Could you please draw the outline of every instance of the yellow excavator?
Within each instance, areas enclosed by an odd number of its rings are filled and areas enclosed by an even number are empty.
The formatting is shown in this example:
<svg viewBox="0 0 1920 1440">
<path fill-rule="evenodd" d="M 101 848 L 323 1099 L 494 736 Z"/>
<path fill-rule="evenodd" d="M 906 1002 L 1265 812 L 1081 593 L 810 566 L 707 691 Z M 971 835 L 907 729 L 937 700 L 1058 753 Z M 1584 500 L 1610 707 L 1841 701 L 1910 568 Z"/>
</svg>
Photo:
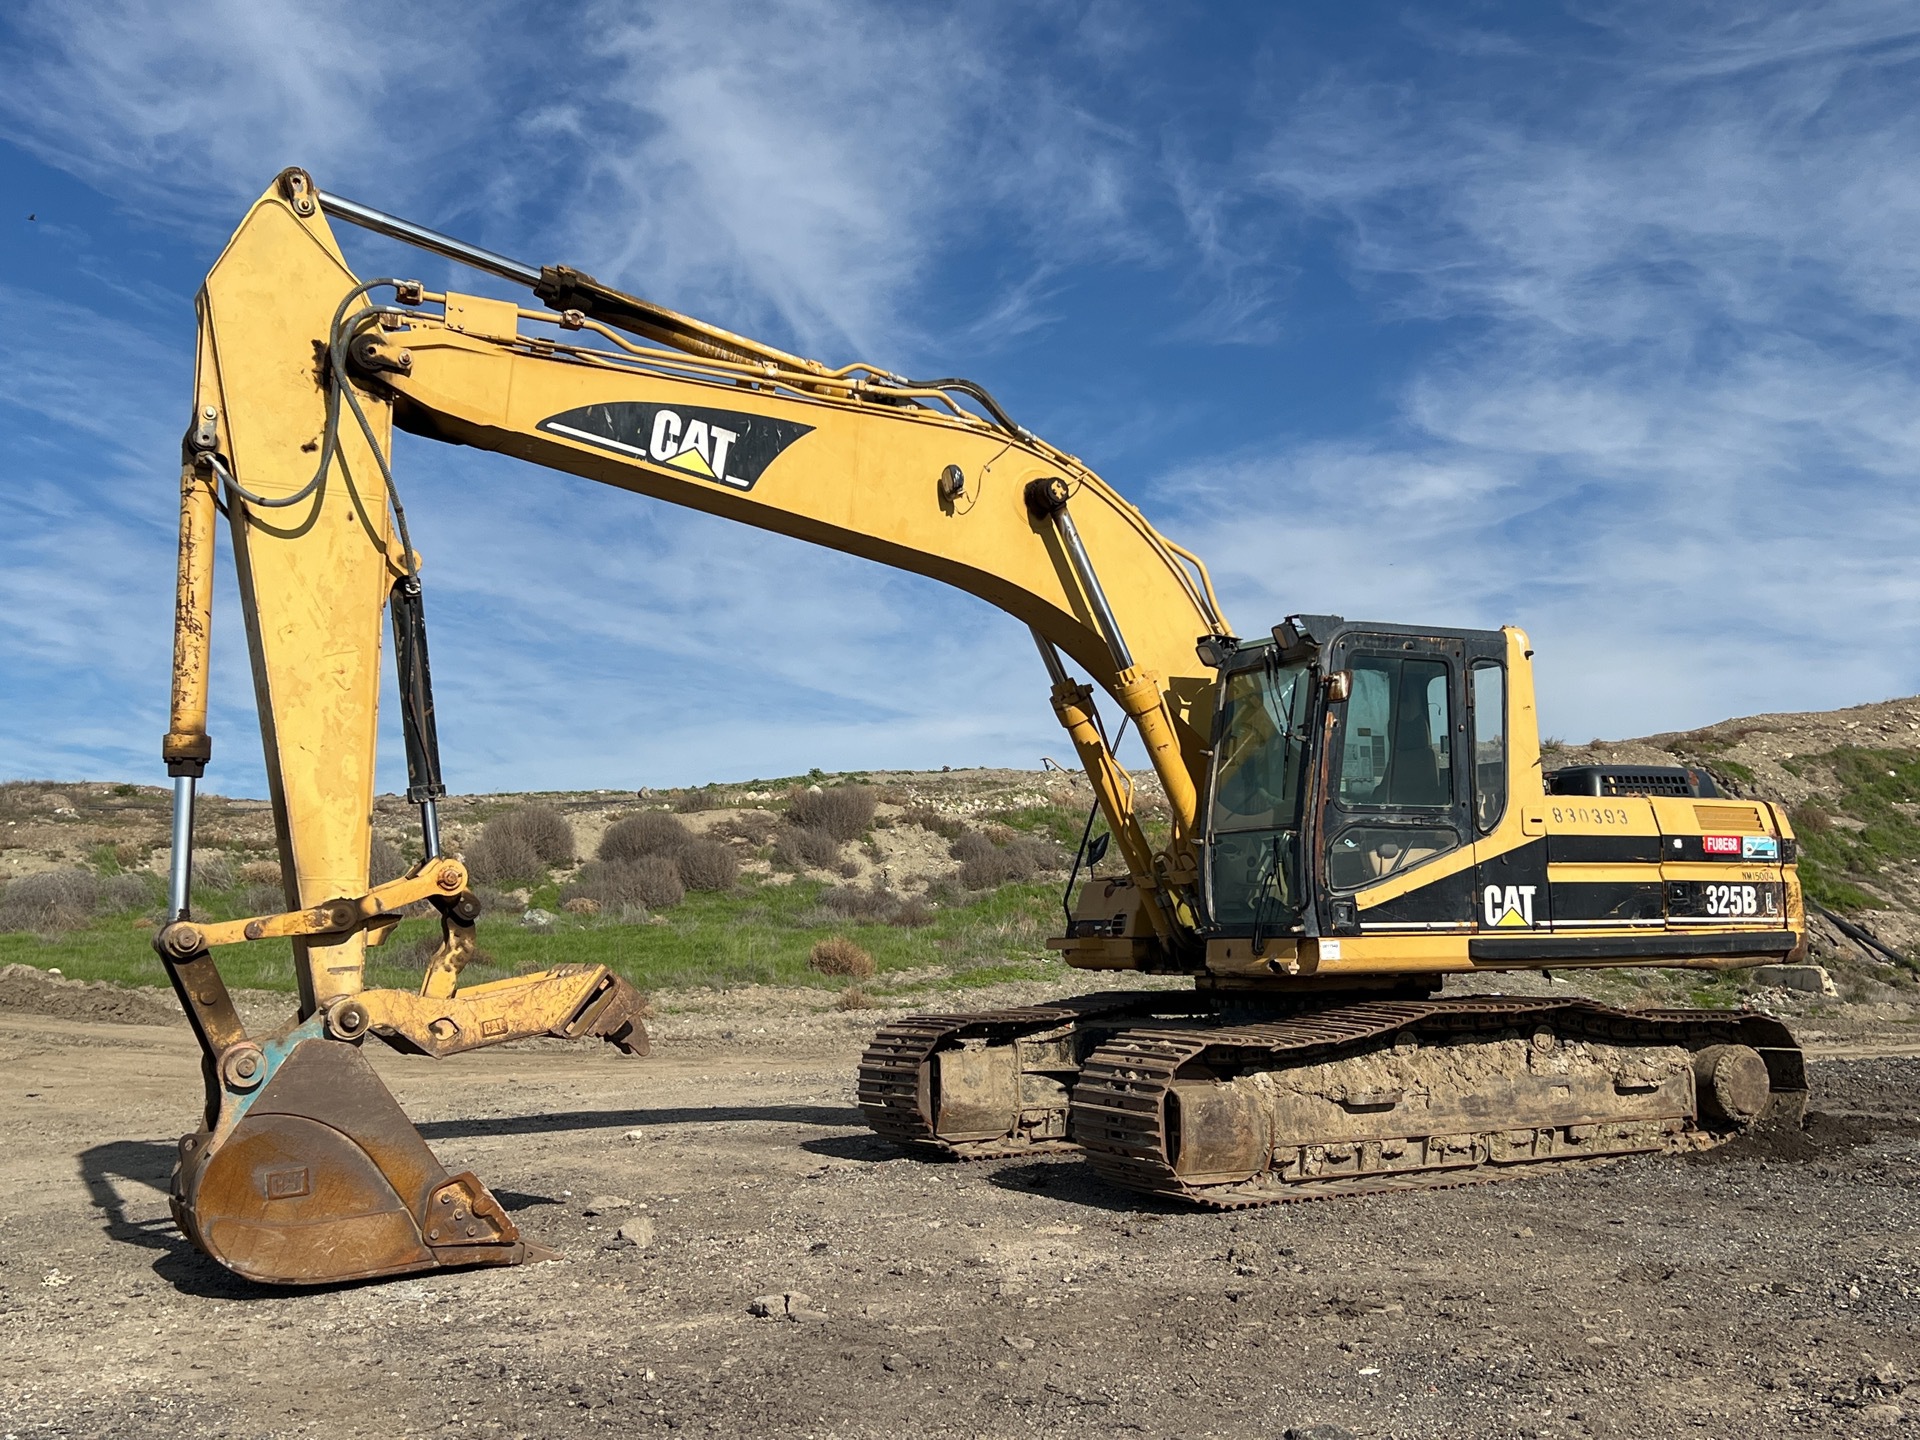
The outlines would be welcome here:
<svg viewBox="0 0 1920 1440">
<path fill-rule="evenodd" d="M 205 1053 L 205 1121 L 181 1142 L 173 1213 L 194 1244 L 226 1268 L 264 1283 L 317 1284 L 539 1255 L 475 1175 L 446 1173 L 363 1057 L 366 1039 L 436 1057 L 536 1035 L 595 1038 L 644 1054 L 641 999 L 606 966 L 573 966 L 462 987 L 478 911 L 464 866 L 439 838 L 440 774 L 420 572 L 389 461 L 392 429 L 486 449 L 931 576 L 983 598 L 1028 624 L 1107 829 L 1080 850 L 1064 933 L 1048 943 L 1074 967 L 1192 977 L 1192 987 L 1123 990 L 988 1014 L 916 1016 L 881 1029 L 861 1062 L 857 1097 L 877 1132 L 948 1158 L 1077 1148 L 1121 1186 L 1224 1207 L 1432 1185 L 1626 1153 L 1697 1148 L 1804 1107 L 1803 1059 L 1785 1027 L 1757 1014 L 1612 1009 L 1580 998 L 1440 994 L 1447 974 L 1604 966 L 1739 967 L 1802 954 L 1805 926 L 1791 831 L 1779 805 L 1723 796 L 1700 770 L 1612 767 L 1542 770 L 1527 635 L 1292 616 L 1252 639 L 1229 628 L 1204 567 L 1076 459 L 1020 427 L 978 384 L 819 364 L 664 309 L 562 266 L 530 267 L 318 189 L 306 171 L 287 169 L 248 212 L 201 290 L 194 413 L 184 441 L 171 726 L 163 748 L 175 795 L 169 910 L 155 944 Z M 205 724 L 215 524 L 229 523 L 286 886 L 286 913 L 206 924 L 189 913 L 195 787 L 212 753 Z M 424 859 L 398 881 L 368 886 L 377 696 L 389 622 Z M 328 221 L 354 223 L 526 288 L 533 305 L 354 275 Z M 219 976 L 218 948 L 273 937 L 291 940 L 299 979 L 298 1013 L 270 1035 L 248 1035 Z M 422 902 L 439 912 L 443 937 L 416 992 L 365 987 L 365 952 Z M 1145 748 L 1171 820 L 1151 838 L 1095 692 L 1114 702 Z M 1110 839 L 1120 865 L 1094 875 Z"/>
</svg>

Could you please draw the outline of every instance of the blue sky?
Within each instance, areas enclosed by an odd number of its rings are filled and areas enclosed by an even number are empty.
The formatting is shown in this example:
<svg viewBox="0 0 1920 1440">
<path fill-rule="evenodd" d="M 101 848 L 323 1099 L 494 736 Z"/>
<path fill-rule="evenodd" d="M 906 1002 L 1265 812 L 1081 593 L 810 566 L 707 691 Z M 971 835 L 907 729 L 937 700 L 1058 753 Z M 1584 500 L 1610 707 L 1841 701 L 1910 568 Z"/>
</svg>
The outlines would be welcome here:
<svg viewBox="0 0 1920 1440">
<path fill-rule="evenodd" d="M 535 263 L 569 263 L 661 302 L 824 359 L 978 378 L 1024 423 L 1084 458 L 1210 564 L 1235 627 L 1255 635 L 1290 611 L 1531 631 L 1547 732 L 1578 740 L 1692 726 L 1737 714 L 1843 705 L 1915 692 L 1920 435 L 1920 19 L 1910 5 L 500 5 L 23 3 L 0 23 L 0 681 L 0 776 L 156 780 L 166 704 L 177 449 L 190 397 L 194 289 L 247 204 L 285 164 L 306 165 L 323 186 Z M 835 769 L 1017 763 L 1065 753 L 1025 631 L 983 603 L 923 580 L 498 458 L 401 437 L 396 457 L 426 573 L 446 769 L 455 788 L 632 787 Z M 213 789 L 261 793 L 258 735 L 230 580 L 219 594 Z M 501 293 L 486 281 L 341 227 L 358 267 Z"/>
</svg>

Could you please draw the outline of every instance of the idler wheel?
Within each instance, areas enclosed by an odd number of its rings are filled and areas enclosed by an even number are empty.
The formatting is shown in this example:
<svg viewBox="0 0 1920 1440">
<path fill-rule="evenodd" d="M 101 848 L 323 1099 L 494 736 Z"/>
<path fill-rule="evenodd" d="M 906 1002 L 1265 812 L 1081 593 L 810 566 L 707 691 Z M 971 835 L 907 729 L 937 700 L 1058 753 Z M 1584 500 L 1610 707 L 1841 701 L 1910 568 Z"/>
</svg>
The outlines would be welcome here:
<svg viewBox="0 0 1920 1440">
<path fill-rule="evenodd" d="M 1765 1061 L 1755 1049 L 1746 1045 L 1730 1044 L 1706 1048 L 1695 1056 L 1694 1065 L 1698 1102 L 1702 1118 L 1712 1123 L 1740 1128 L 1750 1127 L 1763 1116 L 1771 1097 L 1771 1081 Z"/>
</svg>

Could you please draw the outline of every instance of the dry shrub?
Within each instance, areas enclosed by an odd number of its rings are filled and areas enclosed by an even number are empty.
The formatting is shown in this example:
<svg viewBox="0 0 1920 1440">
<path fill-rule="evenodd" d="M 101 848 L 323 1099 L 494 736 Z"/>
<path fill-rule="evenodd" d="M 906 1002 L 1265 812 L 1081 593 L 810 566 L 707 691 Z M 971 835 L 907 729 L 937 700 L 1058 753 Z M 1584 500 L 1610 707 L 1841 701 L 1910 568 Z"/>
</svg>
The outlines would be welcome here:
<svg viewBox="0 0 1920 1440">
<path fill-rule="evenodd" d="M 25 781 L 0 782 L 0 817 L 21 819 L 33 816 L 41 805 L 42 789 L 37 783 Z"/>
<path fill-rule="evenodd" d="M 679 877 L 689 891 L 723 892 L 732 889 L 738 877 L 738 861 L 732 850 L 723 843 L 708 839 L 695 839 L 676 856 Z"/>
<path fill-rule="evenodd" d="M 834 1001 L 834 1008 L 843 1011 L 862 1010 L 876 1008 L 878 1002 L 872 999 L 858 984 L 845 989 Z"/>
<path fill-rule="evenodd" d="M 282 868 L 276 860 L 249 861 L 238 868 L 238 880 L 246 885 L 280 887 L 283 883 Z M 376 838 L 374 842 L 376 861 L 381 846 L 386 843 Z M 374 883 L 381 883 L 376 862 Z"/>
<path fill-rule="evenodd" d="M 238 905 L 242 912 L 249 916 L 260 916 L 282 913 L 288 909 L 284 887 L 279 884 L 253 884 L 242 887 L 238 896 Z"/>
<path fill-rule="evenodd" d="M 410 866 L 403 852 L 392 842 L 376 834 L 371 841 L 369 864 L 369 877 L 371 885 L 381 885 L 400 878 L 405 875 Z M 275 865 L 275 875 L 280 873 Z"/>
<path fill-rule="evenodd" d="M 622 911 L 631 908 L 665 909 L 678 905 L 684 899 L 685 889 L 674 857 L 650 853 L 631 860 L 597 861 L 584 866 L 575 881 L 562 892 L 562 902 L 578 897 L 594 900 L 605 910 Z"/>
<path fill-rule="evenodd" d="M 781 829 L 774 842 L 774 860 L 793 869 L 810 867 L 819 868 L 832 865 L 838 858 L 840 843 L 822 830 L 789 824 Z"/>
<path fill-rule="evenodd" d="M 670 807 L 677 813 L 697 813 L 715 808 L 716 801 L 712 791 L 706 787 L 676 791 L 672 798 Z"/>
<path fill-rule="evenodd" d="M 193 872 L 192 879 L 194 892 L 231 890 L 238 882 L 235 865 L 229 857 L 216 851 L 208 853 L 196 853 L 193 858 Z"/>
<path fill-rule="evenodd" d="M 572 825 L 559 809 L 550 805 L 527 805 L 505 813 L 489 823 L 489 829 L 498 826 L 524 836 L 544 863 L 550 866 L 570 866 L 576 858 L 576 844 Z"/>
<path fill-rule="evenodd" d="M 836 886 L 821 893 L 820 904 L 823 911 L 840 919 L 887 924 L 907 929 L 931 924 L 935 917 L 934 908 L 923 898 L 902 896 L 876 879 L 868 887 Z"/>
<path fill-rule="evenodd" d="M 865 888 L 845 885 L 829 888 L 820 895 L 819 902 L 823 908 L 835 914 L 849 919 L 884 920 L 897 909 L 901 897 L 879 883 Z"/>
<path fill-rule="evenodd" d="M 584 917 L 588 917 L 599 914 L 602 907 L 600 902 L 587 896 L 576 896 L 563 902 L 562 909 L 568 913 Z"/>
<path fill-rule="evenodd" d="M 613 824 L 602 838 L 597 853 L 600 860 L 615 863 L 636 861 L 644 857 L 670 855 L 684 849 L 694 838 L 683 822 L 663 812 L 647 811 L 630 816 Z"/>
<path fill-rule="evenodd" d="M 1815 801 L 1810 800 L 1792 808 L 1789 813 L 1791 822 L 1797 835 L 1808 836 L 1824 834 L 1832 829 L 1831 817 L 1826 810 Z"/>
<path fill-rule="evenodd" d="M 91 920 L 96 900 L 99 877 L 83 870 L 60 870 L 24 876 L 12 881 L 0 895 L 0 931 L 54 931 L 81 928 Z"/>
<path fill-rule="evenodd" d="M 995 848 L 991 841 L 981 832 L 964 829 L 952 839 L 949 848 L 950 857 L 964 864 L 981 861 L 991 856 Z"/>
<path fill-rule="evenodd" d="M 545 868 L 537 851 L 529 839 L 514 830 L 496 831 L 491 822 L 468 850 L 465 859 L 471 878 L 481 884 L 502 887 L 536 883 L 544 876 Z"/>
<path fill-rule="evenodd" d="M 149 882 L 137 874 L 103 877 L 84 870 L 68 869 L 23 876 L 12 881 L 0 895 L 0 931 L 27 931 L 50 932 L 84 928 L 94 917 L 113 914 L 148 904 L 153 897 Z"/>
<path fill-rule="evenodd" d="M 916 928 L 930 925 L 936 919 L 936 913 L 932 905 L 920 897 L 904 897 L 895 910 L 886 917 L 886 922 L 891 925 L 904 928 Z"/>
<path fill-rule="evenodd" d="M 954 817 L 944 815 L 927 806 L 921 805 L 907 809 L 899 816 L 899 823 L 913 825 L 950 840 L 958 838 L 967 828 L 964 822 Z"/>
<path fill-rule="evenodd" d="M 867 952 L 849 939 L 839 936 L 831 936 L 813 945 L 808 961 L 809 967 L 818 973 L 835 976 L 845 976 L 856 980 L 870 978 L 875 972 L 875 963 Z"/>
<path fill-rule="evenodd" d="M 841 860 L 835 868 L 838 874 L 844 879 L 854 879 L 860 874 L 860 866 L 857 861 L 849 858 Z"/>
<path fill-rule="evenodd" d="M 779 829 L 778 818 L 764 811 L 748 810 L 721 820 L 709 829 L 709 836 L 720 839 L 739 839 L 756 848 L 765 846 L 772 842 Z"/>
<path fill-rule="evenodd" d="M 549 866 L 569 866 L 575 859 L 575 842 L 571 825 L 557 808 L 547 805 L 525 805 L 503 813 L 488 821 L 468 855 L 468 868 L 478 879 L 491 884 L 538 883 Z"/>
<path fill-rule="evenodd" d="M 155 880 L 138 873 L 100 878 L 96 911 L 101 914 L 113 914 L 143 907 L 162 900 L 161 888 Z"/>
<path fill-rule="evenodd" d="M 867 785 L 847 784 L 817 790 L 800 790 L 792 795 L 788 813 L 790 821 L 798 827 L 819 830 L 841 843 L 857 839 L 873 824 L 876 802 L 873 789 Z"/>
<path fill-rule="evenodd" d="M 986 847 L 984 851 L 973 845 L 967 847 L 969 854 L 963 859 L 958 877 L 960 885 L 975 890 L 992 888 L 1003 884 L 1034 879 L 1040 873 L 1065 869 L 1067 862 L 1061 847 L 1049 841 L 1033 837 L 1017 835 L 1004 846 L 996 846 L 977 836 Z M 956 852 L 962 847 L 956 842 Z"/>
</svg>

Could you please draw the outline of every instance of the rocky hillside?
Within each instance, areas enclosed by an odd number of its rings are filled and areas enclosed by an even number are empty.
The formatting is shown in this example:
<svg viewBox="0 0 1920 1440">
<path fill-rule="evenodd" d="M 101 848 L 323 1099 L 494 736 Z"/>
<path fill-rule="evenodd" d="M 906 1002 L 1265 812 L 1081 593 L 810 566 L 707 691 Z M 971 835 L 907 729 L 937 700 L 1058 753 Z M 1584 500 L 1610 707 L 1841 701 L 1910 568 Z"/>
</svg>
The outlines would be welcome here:
<svg viewBox="0 0 1920 1440">
<path fill-rule="evenodd" d="M 946 831 L 978 821 L 1004 846 L 1007 822 L 1071 849 L 1090 798 L 1085 778 L 1057 771 L 968 769 L 833 777 L 814 775 L 671 791 L 596 791 L 534 796 L 483 795 L 451 797 L 442 811 L 447 840 L 458 849 L 470 847 L 489 818 L 532 800 L 564 810 L 583 857 L 591 854 L 609 823 L 636 810 L 671 810 L 695 833 L 731 843 L 743 874 L 777 882 L 791 876 L 916 894 L 951 881 L 959 868 Z M 1734 718 L 1693 731 L 1579 745 L 1546 740 L 1546 768 L 1585 763 L 1704 765 L 1730 794 L 1785 801 L 1802 844 L 1802 872 L 1810 899 L 1912 960 L 1920 960 L 1920 696 L 1835 711 Z M 169 794 L 161 787 L 127 784 L 14 782 L 0 786 L 0 879 L 80 866 L 103 876 L 165 872 Z M 845 778 L 868 783 L 879 802 L 868 840 L 813 859 L 780 852 L 775 825 L 798 792 Z M 267 887 L 277 881 L 270 812 L 263 801 L 202 798 L 199 837 L 204 859 L 229 885 L 261 884 L 260 909 L 273 908 Z M 1883 957 L 1822 918 L 1815 925 L 1815 956 L 1869 978 L 1893 978 Z M 414 813 L 399 797 L 382 796 L 376 804 L 376 831 L 396 857 L 416 849 Z M 1141 798 L 1152 820 L 1164 807 L 1145 776 Z"/>
</svg>

